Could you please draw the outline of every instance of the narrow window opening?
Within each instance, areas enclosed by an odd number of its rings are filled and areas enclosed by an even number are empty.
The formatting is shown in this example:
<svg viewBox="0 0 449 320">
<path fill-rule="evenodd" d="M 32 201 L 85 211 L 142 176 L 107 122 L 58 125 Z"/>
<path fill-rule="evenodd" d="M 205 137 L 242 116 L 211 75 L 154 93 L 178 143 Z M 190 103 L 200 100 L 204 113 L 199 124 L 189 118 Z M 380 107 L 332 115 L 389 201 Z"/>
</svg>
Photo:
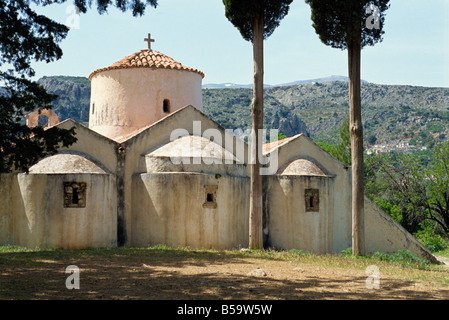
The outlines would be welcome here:
<svg viewBox="0 0 449 320">
<path fill-rule="evenodd" d="M 305 211 L 319 212 L 319 190 L 317 189 L 305 189 L 305 193 L 304 197 L 305 203 Z"/>
<path fill-rule="evenodd" d="M 64 208 L 82 208 L 86 207 L 86 191 L 87 187 L 86 183 L 82 182 L 64 182 Z"/>
<path fill-rule="evenodd" d="M 210 208 L 214 209 L 217 208 L 216 195 L 216 193 L 218 186 L 208 186 L 206 185 L 204 186 L 205 190 L 205 201 L 203 204 L 203 208 Z"/>
<path fill-rule="evenodd" d="M 163 102 L 163 112 L 166 113 L 170 113 L 170 101 L 168 99 L 164 99 Z"/>
<path fill-rule="evenodd" d="M 213 195 L 212 193 L 207 193 L 206 202 L 214 202 Z"/>
<path fill-rule="evenodd" d="M 72 191 L 72 204 L 76 204 L 76 206 L 79 202 L 78 188 L 76 188 L 74 187 Z"/>
<path fill-rule="evenodd" d="M 92 114 L 96 113 L 95 112 L 95 103 L 93 103 L 92 106 Z"/>
</svg>

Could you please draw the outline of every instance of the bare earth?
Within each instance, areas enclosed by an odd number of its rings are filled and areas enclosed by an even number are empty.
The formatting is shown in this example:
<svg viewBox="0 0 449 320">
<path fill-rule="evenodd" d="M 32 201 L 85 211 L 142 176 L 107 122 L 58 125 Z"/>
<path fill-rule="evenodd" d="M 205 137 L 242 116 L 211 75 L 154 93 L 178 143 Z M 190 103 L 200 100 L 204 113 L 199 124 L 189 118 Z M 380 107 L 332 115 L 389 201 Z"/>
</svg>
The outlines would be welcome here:
<svg viewBox="0 0 449 320">
<path fill-rule="evenodd" d="M 366 280 L 369 275 L 365 270 L 367 265 L 357 265 L 353 267 L 333 265 L 328 257 L 321 261 L 287 258 L 273 259 L 218 252 L 208 253 L 194 251 L 187 254 L 76 254 L 53 255 L 46 253 L 0 253 L 0 300 L 45 299 L 53 300 L 78 299 L 100 300 L 105 299 L 145 300 L 149 299 L 188 300 L 199 299 L 280 300 L 335 299 L 353 300 L 374 299 L 449 299 L 449 269 L 433 271 L 379 265 L 380 277 L 379 289 L 367 289 Z M 68 265 L 76 265 L 80 270 L 80 290 L 70 290 L 66 289 L 66 280 L 69 275 L 65 271 Z M 260 275 L 251 275 L 250 273 L 261 268 Z"/>
</svg>

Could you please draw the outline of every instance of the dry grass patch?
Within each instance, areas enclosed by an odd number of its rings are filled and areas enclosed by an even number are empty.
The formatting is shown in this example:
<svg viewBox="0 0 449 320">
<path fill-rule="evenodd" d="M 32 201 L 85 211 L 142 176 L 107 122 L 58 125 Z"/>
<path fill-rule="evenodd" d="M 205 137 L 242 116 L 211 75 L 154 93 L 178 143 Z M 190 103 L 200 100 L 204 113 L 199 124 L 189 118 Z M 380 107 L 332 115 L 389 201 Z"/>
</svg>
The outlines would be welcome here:
<svg viewBox="0 0 449 320">
<path fill-rule="evenodd" d="M 318 255 L 293 251 L 226 251 L 179 249 L 157 246 L 149 248 L 124 248 L 77 250 L 30 250 L 15 248 L 0 250 L 0 299 L 132 299 L 188 299 L 241 299 L 287 300 L 318 299 L 449 299 L 449 271 L 443 267 L 420 262 L 382 261 L 380 257 L 356 258 L 349 255 Z M 68 265 L 77 265 L 80 270 L 80 290 L 68 290 L 64 284 L 69 275 L 64 272 Z M 367 277 L 366 268 L 374 264 L 379 270 L 379 289 L 367 289 L 366 284 Z M 262 275 L 251 275 L 255 269 L 263 269 Z"/>
</svg>

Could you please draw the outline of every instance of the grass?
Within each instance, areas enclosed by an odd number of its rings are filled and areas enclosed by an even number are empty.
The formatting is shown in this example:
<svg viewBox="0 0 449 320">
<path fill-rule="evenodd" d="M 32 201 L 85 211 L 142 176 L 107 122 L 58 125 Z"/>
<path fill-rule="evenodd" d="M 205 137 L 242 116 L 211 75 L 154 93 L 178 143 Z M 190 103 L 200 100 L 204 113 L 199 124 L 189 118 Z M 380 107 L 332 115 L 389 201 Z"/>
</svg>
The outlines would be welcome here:
<svg viewBox="0 0 449 320">
<path fill-rule="evenodd" d="M 316 254 L 299 250 L 281 250 L 277 249 L 251 250 L 246 249 L 224 250 L 205 250 L 186 248 L 174 248 L 163 245 L 141 248 L 92 248 L 80 250 L 29 248 L 17 246 L 0 246 L 0 299 L 68 299 L 82 297 L 75 292 L 69 291 L 63 286 L 66 275 L 63 270 L 69 265 L 78 265 L 82 270 L 84 291 L 82 296 L 91 299 L 114 299 L 130 295 L 138 299 L 168 299 L 213 298 L 217 295 L 242 299 L 252 299 L 259 298 L 259 293 L 277 299 L 290 299 L 325 298 L 339 296 L 348 297 L 349 292 L 342 289 L 348 287 L 353 298 L 388 297 L 393 293 L 398 297 L 420 297 L 433 298 L 435 292 L 441 292 L 449 287 L 449 270 L 426 262 L 407 252 L 400 252 L 392 254 L 378 253 L 368 257 L 354 257 L 349 249 L 339 254 Z M 383 291 L 371 292 L 363 291 L 367 267 L 376 265 L 381 271 Z M 265 269 L 271 275 L 261 278 L 254 277 L 248 278 L 245 274 L 257 267 Z M 417 291 L 410 291 L 409 286 L 418 283 Z M 449 250 L 445 250 L 441 255 L 449 255 Z M 108 279 L 114 279 L 114 283 L 109 283 Z M 299 267 L 299 271 L 292 271 Z"/>
<path fill-rule="evenodd" d="M 58 260 L 75 259 L 81 257 L 120 257 L 131 260 L 137 257 L 155 257 L 178 258 L 193 261 L 209 258 L 224 260 L 234 258 L 247 258 L 265 260 L 299 262 L 318 266 L 354 269 L 364 269 L 370 265 L 378 265 L 395 273 L 405 269 L 417 271 L 439 271 L 444 270 L 441 265 L 436 265 L 405 250 L 392 253 L 383 253 L 377 252 L 370 256 L 353 256 L 351 248 L 344 250 L 339 254 L 316 254 L 299 250 L 277 250 L 273 249 L 251 250 L 246 249 L 224 250 L 177 248 L 161 245 L 140 248 L 136 247 L 104 248 L 93 248 L 78 250 L 73 250 L 30 248 L 8 245 L 10 246 L 0 246 L 0 263 L 11 263 L 15 260 L 18 264 L 29 263 L 37 259 L 49 259 Z M 434 254 L 445 257 L 449 257 L 449 248 Z M 2 259 L 2 254 L 8 254 L 8 260 Z"/>
<path fill-rule="evenodd" d="M 444 250 L 440 251 L 434 253 L 434 255 L 441 256 L 448 258 L 449 258 L 449 247 Z"/>
<path fill-rule="evenodd" d="M 1 262 L 1 253 L 29 253 L 29 255 L 20 256 L 24 259 L 33 259 L 33 257 L 44 257 L 56 259 L 76 258 L 82 256 L 95 256 L 100 257 L 125 255 L 130 257 L 135 256 L 160 256 L 189 258 L 194 260 L 212 256 L 224 258 L 229 257 L 246 257 L 251 258 L 283 261 L 288 260 L 299 260 L 306 263 L 317 264 L 340 267 L 363 267 L 370 264 L 381 263 L 387 265 L 403 267 L 422 270 L 439 270 L 439 266 L 431 264 L 428 260 L 419 257 L 406 250 L 400 251 L 393 253 L 383 253 L 377 252 L 370 256 L 353 256 L 351 248 L 344 250 L 339 254 L 316 254 L 295 249 L 291 250 L 262 249 L 254 250 L 243 249 L 227 250 L 200 249 L 182 248 L 175 248 L 164 245 L 159 245 L 148 247 L 139 248 L 135 247 L 107 248 L 93 248 L 78 250 L 46 249 L 36 248 L 29 248 L 12 245 L 0 246 L 0 264 Z M 434 254 L 439 256 L 449 257 L 449 248 Z M 14 256 L 8 255 L 10 258 Z"/>
</svg>

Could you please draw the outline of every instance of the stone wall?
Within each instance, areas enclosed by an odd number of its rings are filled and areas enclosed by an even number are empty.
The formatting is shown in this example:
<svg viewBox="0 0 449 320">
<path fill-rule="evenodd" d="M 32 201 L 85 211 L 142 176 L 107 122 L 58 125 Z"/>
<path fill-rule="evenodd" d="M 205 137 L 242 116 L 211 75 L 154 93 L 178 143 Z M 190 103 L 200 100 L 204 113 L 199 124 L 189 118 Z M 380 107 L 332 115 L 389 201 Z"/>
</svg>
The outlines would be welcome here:
<svg viewBox="0 0 449 320">
<path fill-rule="evenodd" d="M 270 246 L 280 249 L 299 249 L 303 251 L 319 253 L 333 252 L 333 232 L 337 232 L 332 225 L 334 212 L 333 199 L 334 179 L 325 177 L 313 176 L 283 176 L 277 175 L 267 177 L 268 189 L 266 208 L 268 242 Z M 315 194 L 311 192 L 307 194 L 308 190 L 316 190 Z M 313 197 L 316 199 L 309 199 Z"/>
<path fill-rule="evenodd" d="M 365 221 L 366 254 L 371 254 L 377 251 L 382 252 L 395 252 L 401 250 L 407 250 L 419 256 L 427 259 L 435 263 L 438 263 L 436 259 L 427 248 L 426 248 L 397 222 L 373 203 L 367 198 L 365 198 L 365 205 L 364 209 Z"/>
<path fill-rule="evenodd" d="M 222 176 L 218 177 L 214 175 L 195 173 L 154 173 L 152 174 L 138 174 L 133 176 L 133 184 L 132 233 L 131 246 L 143 246 L 164 244 L 175 247 L 186 247 L 210 249 L 230 249 L 248 246 L 249 178 Z"/>
<path fill-rule="evenodd" d="M 92 247 L 116 247 L 116 212 L 117 204 L 116 200 L 115 179 L 113 175 L 99 174 L 10 174 L 1 176 L 2 188 L 11 190 L 1 194 L 0 202 L 7 205 L 0 207 L 0 241 L 1 245 L 12 244 L 32 248 L 55 248 L 74 249 Z M 77 205 L 67 206 L 65 202 L 66 182 L 86 185 L 85 195 L 78 194 Z"/>
<path fill-rule="evenodd" d="M 197 73 L 179 70 L 141 68 L 130 68 L 104 71 L 94 75 L 92 78 L 89 128 L 112 139 L 116 139 L 148 126 L 187 105 L 192 105 L 202 111 L 202 90 L 201 85 L 202 77 Z M 164 112 L 164 106 L 168 106 L 169 112 Z"/>
</svg>

